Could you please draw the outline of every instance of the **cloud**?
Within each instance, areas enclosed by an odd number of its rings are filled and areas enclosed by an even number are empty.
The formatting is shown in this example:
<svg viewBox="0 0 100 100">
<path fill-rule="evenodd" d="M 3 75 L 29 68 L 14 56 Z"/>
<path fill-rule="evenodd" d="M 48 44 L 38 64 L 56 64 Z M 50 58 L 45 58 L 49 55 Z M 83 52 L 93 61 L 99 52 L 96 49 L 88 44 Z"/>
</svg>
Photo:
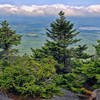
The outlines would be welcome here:
<svg viewBox="0 0 100 100">
<path fill-rule="evenodd" d="M 87 7 L 81 6 L 71 6 L 62 4 L 46 5 L 38 6 L 40 5 L 35 5 L 29 6 L 25 5 L 21 6 L 16 6 L 8 4 L 1 4 L 0 7 L 0 15 L 13 15 L 28 16 L 45 16 L 52 15 L 56 15 L 60 12 L 59 11 L 63 10 L 64 11 L 66 16 L 99 16 L 100 18 L 100 5 L 92 5 Z"/>
<path fill-rule="evenodd" d="M 86 30 L 91 31 L 95 30 L 96 31 L 100 31 L 100 27 L 81 27 L 78 29 L 82 30 Z"/>
</svg>

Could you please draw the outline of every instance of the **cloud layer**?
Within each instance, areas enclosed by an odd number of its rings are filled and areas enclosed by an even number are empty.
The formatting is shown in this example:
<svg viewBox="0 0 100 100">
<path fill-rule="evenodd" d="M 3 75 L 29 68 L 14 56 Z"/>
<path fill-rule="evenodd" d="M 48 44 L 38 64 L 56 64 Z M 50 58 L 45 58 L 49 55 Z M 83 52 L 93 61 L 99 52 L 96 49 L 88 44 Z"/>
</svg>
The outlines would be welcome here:
<svg viewBox="0 0 100 100">
<path fill-rule="evenodd" d="M 99 16 L 100 18 L 100 5 L 92 5 L 87 7 L 81 6 L 72 6 L 60 4 L 48 5 L 44 5 L 40 6 L 36 5 L 28 6 L 25 5 L 21 6 L 16 6 L 8 4 L 3 4 L 1 5 L 0 6 L 0 15 L 13 15 L 28 16 L 44 16 L 53 15 L 57 15 L 59 11 L 63 10 L 65 12 L 66 16 Z"/>
</svg>

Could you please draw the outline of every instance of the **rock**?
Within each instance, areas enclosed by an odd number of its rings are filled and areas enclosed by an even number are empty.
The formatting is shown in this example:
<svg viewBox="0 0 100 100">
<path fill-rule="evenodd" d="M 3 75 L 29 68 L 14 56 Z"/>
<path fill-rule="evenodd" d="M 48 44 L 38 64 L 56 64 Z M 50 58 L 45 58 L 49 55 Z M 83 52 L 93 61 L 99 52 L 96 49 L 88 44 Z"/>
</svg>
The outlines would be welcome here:
<svg viewBox="0 0 100 100">
<path fill-rule="evenodd" d="M 100 100 L 100 89 L 97 89 L 92 92 L 95 94 L 96 98 L 96 100 Z"/>
<path fill-rule="evenodd" d="M 15 100 L 13 99 L 8 98 L 8 96 L 6 94 L 0 93 L 0 100 Z"/>
<path fill-rule="evenodd" d="M 86 98 L 87 99 L 83 98 L 79 98 L 79 96 L 78 96 L 74 93 L 70 91 L 63 89 L 62 88 L 62 92 L 65 94 L 62 96 L 54 96 L 53 98 L 49 99 L 42 99 L 45 100 L 89 100 Z"/>
</svg>

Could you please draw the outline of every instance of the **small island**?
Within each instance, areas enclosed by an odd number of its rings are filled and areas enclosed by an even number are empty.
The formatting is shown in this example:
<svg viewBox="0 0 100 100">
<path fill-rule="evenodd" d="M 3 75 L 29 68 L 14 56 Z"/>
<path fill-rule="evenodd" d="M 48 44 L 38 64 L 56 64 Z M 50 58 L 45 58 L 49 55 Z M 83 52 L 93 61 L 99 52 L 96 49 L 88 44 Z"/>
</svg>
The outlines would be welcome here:
<svg viewBox="0 0 100 100">
<path fill-rule="evenodd" d="M 38 35 L 36 34 L 31 33 L 26 35 L 28 36 L 33 37 Z"/>
</svg>

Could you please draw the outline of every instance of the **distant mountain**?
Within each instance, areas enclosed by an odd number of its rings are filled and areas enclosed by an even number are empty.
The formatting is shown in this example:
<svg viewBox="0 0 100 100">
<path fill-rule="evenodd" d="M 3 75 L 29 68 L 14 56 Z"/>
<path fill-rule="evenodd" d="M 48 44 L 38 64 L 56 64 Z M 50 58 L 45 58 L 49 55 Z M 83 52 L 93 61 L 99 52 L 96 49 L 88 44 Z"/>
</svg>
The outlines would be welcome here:
<svg viewBox="0 0 100 100">
<path fill-rule="evenodd" d="M 35 17 L 19 16 L 0 16 L 0 22 L 4 20 L 7 20 L 10 25 L 18 34 L 22 34 L 23 36 L 22 40 L 21 45 L 18 46 L 19 49 L 21 53 L 24 53 L 30 51 L 30 48 L 40 48 L 45 42 L 45 41 L 47 38 L 45 34 L 46 33 L 45 29 L 49 27 L 50 23 L 56 19 L 58 17 L 49 16 L 43 17 L 39 16 Z M 75 29 L 76 27 L 79 32 L 80 30 L 80 35 L 77 37 L 83 39 L 80 43 L 83 44 L 85 43 L 89 45 L 88 53 L 89 52 L 93 53 L 94 52 L 93 47 L 91 50 L 90 46 L 91 48 L 93 44 L 96 44 L 96 40 L 100 39 L 100 34 L 99 36 L 100 30 L 100 18 L 96 17 L 67 17 L 67 19 L 71 21 L 71 22 L 75 24 Z M 32 37 L 27 34 L 36 34 L 36 36 Z"/>
</svg>

